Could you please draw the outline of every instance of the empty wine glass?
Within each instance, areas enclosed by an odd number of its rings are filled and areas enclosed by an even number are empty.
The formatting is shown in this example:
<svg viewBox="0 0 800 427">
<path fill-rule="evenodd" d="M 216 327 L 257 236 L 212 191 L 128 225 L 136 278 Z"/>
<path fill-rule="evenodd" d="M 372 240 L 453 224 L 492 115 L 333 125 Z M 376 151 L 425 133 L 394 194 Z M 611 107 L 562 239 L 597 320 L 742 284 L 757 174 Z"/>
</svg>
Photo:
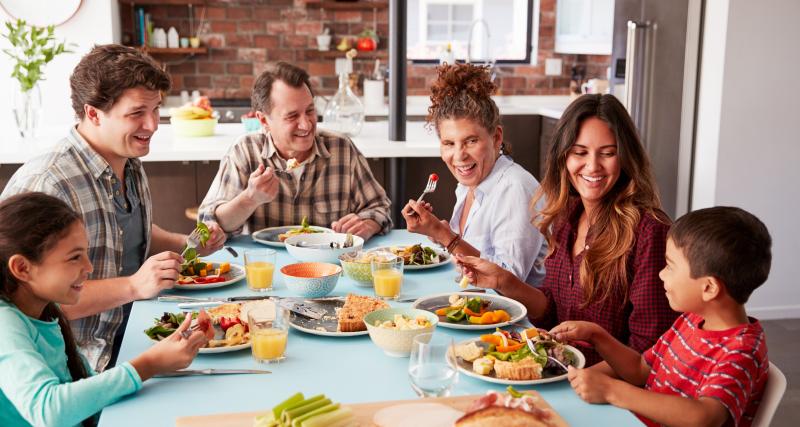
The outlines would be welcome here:
<svg viewBox="0 0 800 427">
<path fill-rule="evenodd" d="M 431 333 L 417 335 L 413 341 L 408 370 L 410 382 L 415 392 L 421 397 L 436 397 L 449 396 L 453 385 L 457 380 L 457 373 L 453 338 L 445 335 L 435 335 Z"/>
</svg>

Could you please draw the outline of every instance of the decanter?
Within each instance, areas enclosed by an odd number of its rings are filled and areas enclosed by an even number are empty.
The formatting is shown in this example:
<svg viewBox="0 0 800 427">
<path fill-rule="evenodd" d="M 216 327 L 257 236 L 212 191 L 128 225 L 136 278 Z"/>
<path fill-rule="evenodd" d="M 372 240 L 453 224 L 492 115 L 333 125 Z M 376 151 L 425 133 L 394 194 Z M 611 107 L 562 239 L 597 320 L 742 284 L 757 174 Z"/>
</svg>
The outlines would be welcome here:
<svg viewBox="0 0 800 427">
<path fill-rule="evenodd" d="M 323 121 L 325 128 L 351 136 L 355 136 L 359 134 L 362 128 L 364 121 L 364 106 L 351 89 L 348 83 L 348 76 L 351 69 L 352 71 L 352 60 L 348 58 L 345 66 L 339 66 L 341 62 L 337 61 L 337 71 L 339 71 L 339 86 L 335 95 L 331 98 L 327 104 L 323 114 Z"/>
</svg>

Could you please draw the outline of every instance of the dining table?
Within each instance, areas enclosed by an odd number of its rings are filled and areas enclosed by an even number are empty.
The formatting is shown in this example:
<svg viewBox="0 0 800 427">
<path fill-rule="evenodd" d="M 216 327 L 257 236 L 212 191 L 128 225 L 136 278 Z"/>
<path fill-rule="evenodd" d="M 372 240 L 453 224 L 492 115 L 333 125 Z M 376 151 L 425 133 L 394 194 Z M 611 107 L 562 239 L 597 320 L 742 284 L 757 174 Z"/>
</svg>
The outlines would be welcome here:
<svg viewBox="0 0 800 427">
<path fill-rule="evenodd" d="M 174 426 L 179 417 L 241 412 L 266 411 L 298 391 L 308 396 L 323 394 L 341 404 L 418 399 L 409 381 L 408 369 L 409 359 L 388 356 L 365 335 L 344 337 L 314 335 L 290 328 L 284 361 L 263 365 L 253 359 L 250 349 L 212 354 L 198 354 L 189 369 L 267 369 L 271 374 L 231 375 L 207 375 L 148 379 L 139 391 L 105 408 L 100 415 L 99 426 L 148 426 Z M 643 424 L 630 412 L 610 405 L 586 403 L 575 394 L 567 380 L 552 383 L 514 387 L 520 390 L 535 390 L 572 426 L 593 425 L 634 426 Z M 143 331 L 165 312 L 179 312 L 177 304 L 150 299 L 134 302 L 127 322 L 118 360 L 127 362 L 154 344 Z M 400 299 L 406 299 L 461 290 L 456 282 L 457 270 L 451 262 L 434 268 L 404 272 Z M 298 262 L 283 248 L 273 248 L 277 253 L 272 291 L 264 294 L 249 290 L 245 280 L 223 287 L 211 289 L 166 291 L 161 294 L 197 297 L 224 297 L 258 295 L 291 296 L 279 271 L 282 266 Z M 202 259 L 244 265 L 243 251 L 268 248 L 245 234 L 229 239 L 227 243 L 238 255 L 222 250 Z M 385 235 L 375 236 L 366 242 L 363 249 L 414 244 L 431 245 L 426 237 L 403 230 L 394 230 Z M 461 374 L 450 391 L 453 396 L 485 394 L 489 390 L 504 391 L 507 387 Z M 374 296 L 372 288 L 361 287 L 343 274 L 330 295 L 345 296 L 351 293 Z M 434 334 L 447 334 L 459 342 L 493 331 L 456 330 L 437 326 Z M 393 307 L 408 307 L 412 303 L 389 301 Z"/>
</svg>

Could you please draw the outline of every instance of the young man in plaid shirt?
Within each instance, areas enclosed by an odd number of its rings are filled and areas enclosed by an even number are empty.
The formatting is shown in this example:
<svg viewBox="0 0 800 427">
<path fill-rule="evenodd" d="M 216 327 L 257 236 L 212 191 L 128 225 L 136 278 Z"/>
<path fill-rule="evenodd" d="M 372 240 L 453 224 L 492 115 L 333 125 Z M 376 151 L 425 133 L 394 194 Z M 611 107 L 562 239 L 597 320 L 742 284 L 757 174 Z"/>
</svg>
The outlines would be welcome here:
<svg viewBox="0 0 800 427">
<path fill-rule="evenodd" d="M 379 232 L 384 233 L 391 229 L 390 202 L 383 189 L 375 180 L 364 157 L 346 136 L 326 131 L 316 131 L 317 115 L 308 74 L 304 70 L 281 61 L 274 68 L 261 74 L 253 86 L 252 103 L 264 131 L 244 135 L 231 148 L 221 161 L 219 170 L 199 210 L 201 218 L 219 223 L 226 232 L 247 233 L 266 227 L 299 224 L 305 216 L 311 224 L 330 227 L 337 232 L 349 232 L 367 239 Z"/>
<path fill-rule="evenodd" d="M 771 238 L 765 225 L 750 213 L 734 207 L 714 207 L 689 213 L 677 221 L 669 232 L 666 253 L 667 266 L 660 272 L 671 308 L 684 312 L 655 345 L 642 355 L 611 337 L 603 328 L 588 322 L 564 322 L 551 331 L 561 340 L 584 340 L 592 343 L 606 361 L 587 369 L 570 368 L 569 379 L 577 394 L 589 403 L 608 403 L 633 411 L 648 425 L 662 424 L 696 426 L 751 425 L 763 392 L 769 369 L 765 336 L 758 320 L 747 316 L 744 305 L 751 293 L 768 279 L 771 261 Z"/>
</svg>

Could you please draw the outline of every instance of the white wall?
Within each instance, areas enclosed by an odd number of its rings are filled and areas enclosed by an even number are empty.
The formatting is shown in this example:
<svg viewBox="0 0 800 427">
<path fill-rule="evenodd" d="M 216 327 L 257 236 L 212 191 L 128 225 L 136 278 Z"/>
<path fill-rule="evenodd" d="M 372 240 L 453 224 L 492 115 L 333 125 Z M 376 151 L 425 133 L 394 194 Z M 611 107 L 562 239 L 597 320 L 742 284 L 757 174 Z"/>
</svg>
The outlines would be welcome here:
<svg viewBox="0 0 800 427">
<path fill-rule="evenodd" d="M 42 117 L 40 122 L 42 126 L 67 126 L 75 120 L 70 104 L 69 76 L 81 57 L 96 44 L 105 44 L 118 40 L 119 28 L 119 14 L 116 0 L 84 0 L 79 11 L 67 22 L 55 28 L 56 38 L 77 44 L 73 49 L 74 53 L 60 55 L 47 65 L 44 71 L 46 81 L 40 82 L 43 105 Z M 16 129 L 10 104 L 14 81 L 10 76 L 12 68 L 12 61 L 5 54 L 0 52 L 0 99 L 10 100 L 0 104 L 0 129 Z M 0 48 L 7 48 L 11 46 L 5 38 L 0 37 Z M 11 18 L 0 8 L 0 21 L 7 21 Z M 4 24 L 1 32 L 6 33 Z"/>
<path fill-rule="evenodd" d="M 749 312 L 759 318 L 800 318 L 800 186 L 800 86 L 795 82 L 800 65 L 800 49 L 796 46 L 800 38 L 800 3 L 796 0 L 707 0 L 702 71 L 699 93 L 697 137 L 692 209 L 718 205 L 735 205 L 752 212 L 766 224 L 773 238 L 773 263 L 769 280 L 753 294 L 747 306 Z"/>
</svg>

